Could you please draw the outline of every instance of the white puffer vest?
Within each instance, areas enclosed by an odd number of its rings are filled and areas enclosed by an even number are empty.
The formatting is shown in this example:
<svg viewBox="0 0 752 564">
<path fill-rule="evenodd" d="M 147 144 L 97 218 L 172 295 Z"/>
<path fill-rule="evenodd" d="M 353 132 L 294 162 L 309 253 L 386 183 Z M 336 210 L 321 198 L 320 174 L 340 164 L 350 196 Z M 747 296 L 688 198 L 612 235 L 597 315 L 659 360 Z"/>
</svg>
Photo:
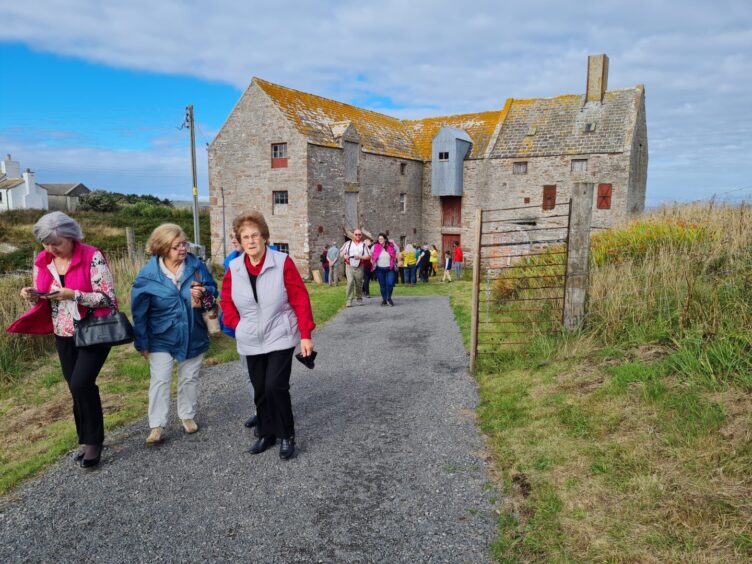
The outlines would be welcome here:
<svg viewBox="0 0 752 564">
<path fill-rule="evenodd" d="M 240 315 L 240 321 L 235 331 L 238 354 L 245 356 L 263 354 L 274 351 L 294 348 L 300 341 L 297 318 L 289 302 L 284 282 L 283 267 L 288 255 L 267 248 L 264 265 L 256 280 L 258 304 L 254 298 L 250 278 L 244 263 L 245 257 L 244 253 L 229 263 L 232 279 L 232 300 Z"/>
</svg>

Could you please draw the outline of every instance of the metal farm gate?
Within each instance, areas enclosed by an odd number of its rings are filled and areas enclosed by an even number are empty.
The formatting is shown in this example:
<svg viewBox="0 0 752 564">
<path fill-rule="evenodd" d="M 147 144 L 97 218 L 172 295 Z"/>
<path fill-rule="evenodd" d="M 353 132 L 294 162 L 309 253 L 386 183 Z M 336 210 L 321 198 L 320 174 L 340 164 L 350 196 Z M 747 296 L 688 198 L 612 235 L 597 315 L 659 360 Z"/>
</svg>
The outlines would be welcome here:
<svg viewBox="0 0 752 564">
<path fill-rule="evenodd" d="M 584 313 L 584 303 L 587 281 L 590 224 L 592 212 L 593 184 L 577 183 L 572 190 L 572 199 L 564 203 L 545 201 L 540 205 L 478 210 L 475 225 L 471 335 L 471 370 L 475 369 L 478 356 L 497 354 L 499 350 L 508 347 L 524 350 L 537 336 L 557 333 L 578 327 Z"/>
</svg>

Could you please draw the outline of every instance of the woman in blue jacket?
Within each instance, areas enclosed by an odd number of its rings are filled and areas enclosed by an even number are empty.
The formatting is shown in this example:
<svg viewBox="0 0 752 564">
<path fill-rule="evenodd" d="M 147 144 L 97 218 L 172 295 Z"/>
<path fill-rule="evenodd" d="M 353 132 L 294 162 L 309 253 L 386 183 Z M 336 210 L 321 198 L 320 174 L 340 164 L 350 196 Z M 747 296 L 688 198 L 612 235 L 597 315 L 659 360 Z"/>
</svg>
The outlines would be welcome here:
<svg viewBox="0 0 752 564">
<path fill-rule="evenodd" d="M 131 303 L 135 336 L 134 347 L 150 362 L 149 417 L 150 433 L 146 441 L 150 445 L 163 441 L 168 417 L 173 360 L 178 362 L 177 408 L 179 417 L 186 432 L 195 433 L 198 429 L 195 419 L 198 393 L 198 378 L 204 353 L 209 348 L 209 336 L 201 311 L 211 307 L 217 294 L 217 286 L 205 264 L 188 251 L 187 237 L 179 225 L 163 224 L 154 230 L 147 243 L 147 251 L 152 257 L 137 275 L 132 288 Z"/>
</svg>

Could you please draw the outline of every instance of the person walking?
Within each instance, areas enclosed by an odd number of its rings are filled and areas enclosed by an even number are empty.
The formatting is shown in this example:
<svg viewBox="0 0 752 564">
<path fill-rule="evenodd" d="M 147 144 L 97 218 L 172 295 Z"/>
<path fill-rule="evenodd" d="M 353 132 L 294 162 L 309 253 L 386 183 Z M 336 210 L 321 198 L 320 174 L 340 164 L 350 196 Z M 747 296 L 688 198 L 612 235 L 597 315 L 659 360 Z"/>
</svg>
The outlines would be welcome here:
<svg viewBox="0 0 752 564">
<path fill-rule="evenodd" d="M 371 263 L 372 245 L 372 241 L 369 239 L 365 239 L 364 242 L 368 258 L 361 260 L 361 267 L 363 271 L 363 278 L 362 291 L 364 297 L 370 298 L 370 282 L 376 276 L 372 271 Z"/>
<path fill-rule="evenodd" d="M 335 242 L 332 243 L 327 252 L 327 256 L 329 267 L 329 286 L 338 285 L 339 275 L 339 257 L 340 259 L 339 248 Z"/>
<path fill-rule="evenodd" d="M 9 327 L 9 333 L 54 334 L 56 348 L 62 372 L 73 401 L 73 412 L 78 441 L 82 448 L 73 459 L 84 468 L 91 468 L 100 464 L 104 435 L 104 422 L 100 395 L 96 380 L 111 349 L 108 345 L 76 347 L 74 335 L 77 322 L 90 315 L 100 317 L 111 313 L 111 308 L 117 306 L 113 276 L 101 251 L 82 242 L 83 234 L 77 222 L 62 212 L 57 211 L 41 216 L 32 229 L 34 237 L 44 248 L 35 259 L 33 273 L 33 286 L 21 288 L 20 296 L 35 305 Z"/>
<path fill-rule="evenodd" d="M 403 252 L 406 280 L 405 284 L 408 286 L 415 286 L 416 282 L 416 271 L 417 265 L 416 250 L 411 243 L 407 243 Z"/>
<path fill-rule="evenodd" d="M 258 415 L 258 439 L 248 451 L 253 455 L 259 454 L 275 445 L 277 439 L 281 439 L 279 457 L 284 460 L 291 458 L 295 451 L 295 432 L 289 385 L 293 353 L 298 342 L 303 357 L 309 357 L 315 352 L 311 334 L 315 327 L 308 291 L 292 259 L 286 254 L 268 249 L 267 244 L 270 238 L 269 228 L 263 215 L 255 211 L 239 215 L 232 223 L 245 253 L 232 261 L 223 281 L 221 306 L 225 313 L 226 323 L 236 331 L 237 352 L 245 359 L 255 393 L 255 402 Z"/>
<path fill-rule="evenodd" d="M 148 420 L 150 431 L 145 443 L 152 445 L 163 441 L 168 420 L 173 363 L 177 361 L 177 411 L 185 432 L 191 434 L 199 430 L 195 421 L 198 403 L 199 376 L 204 354 L 209 347 L 209 336 L 201 311 L 213 308 L 217 294 L 216 283 L 204 263 L 197 257 L 188 251 L 187 237 L 181 227 L 167 222 L 155 228 L 147 242 L 146 249 L 151 258 L 135 277 L 131 293 L 131 305 L 134 322 L 135 347 L 149 363 L 150 373 Z"/>
<path fill-rule="evenodd" d="M 452 260 L 450 251 L 446 251 L 444 259 L 444 270 L 442 280 L 442 282 L 452 282 L 451 276 Z"/>
<path fill-rule="evenodd" d="M 328 258 L 328 249 L 325 245 L 323 252 L 320 256 L 320 263 L 322 268 L 323 274 L 323 283 L 328 285 L 329 281 L 329 270 L 330 270 Z"/>
<path fill-rule="evenodd" d="M 375 272 L 379 283 L 382 300 L 381 306 L 394 306 L 392 296 L 395 279 L 396 251 L 393 242 L 389 241 L 384 233 L 379 233 L 377 242 L 374 246 L 373 253 L 373 269 Z"/>
<path fill-rule="evenodd" d="M 432 244 L 430 247 L 430 260 L 429 258 L 430 265 L 430 276 L 436 276 L 438 271 L 438 250 L 436 246 Z"/>
<path fill-rule="evenodd" d="M 366 247 L 362 240 L 363 235 L 362 230 L 358 228 L 353 231 L 353 239 L 345 243 L 340 250 L 340 255 L 344 258 L 346 277 L 347 281 L 346 302 L 347 307 L 352 307 L 354 297 L 357 301 L 358 305 L 362 305 L 363 270 L 360 262 L 369 258 Z"/>
<path fill-rule="evenodd" d="M 454 241 L 454 246 L 452 259 L 455 270 L 455 278 L 458 282 L 461 278 L 461 271 L 463 260 L 463 253 L 459 241 Z"/>
</svg>

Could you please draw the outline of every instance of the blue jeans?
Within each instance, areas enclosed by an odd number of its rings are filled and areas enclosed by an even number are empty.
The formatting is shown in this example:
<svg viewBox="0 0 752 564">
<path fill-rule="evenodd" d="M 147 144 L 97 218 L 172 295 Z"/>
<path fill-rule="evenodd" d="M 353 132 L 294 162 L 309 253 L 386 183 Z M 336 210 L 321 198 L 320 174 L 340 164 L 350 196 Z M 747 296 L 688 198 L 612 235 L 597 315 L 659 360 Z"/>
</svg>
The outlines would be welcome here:
<svg viewBox="0 0 752 564">
<path fill-rule="evenodd" d="M 405 283 L 415 285 L 416 283 L 416 266 L 414 263 L 413 265 L 409 265 L 405 267 Z"/>
<path fill-rule="evenodd" d="M 324 283 L 328 283 L 329 281 L 329 269 L 328 265 L 324 267 L 323 266 L 324 277 L 323 275 L 324 281 Z"/>
<path fill-rule="evenodd" d="M 456 281 L 461 279 L 461 269 L 462 263 L 460 262 L 455 262 L 454 264 L 456 277 Z"/>
<path fill-rule="evenodd" d="M 376 276 L 379 283 L 382 300 L 386 301 L 391 299 L 393 290 L 395 283 L 395 274 L 394 270 L 384 267 L 376 267 Z"/>
</svg>

